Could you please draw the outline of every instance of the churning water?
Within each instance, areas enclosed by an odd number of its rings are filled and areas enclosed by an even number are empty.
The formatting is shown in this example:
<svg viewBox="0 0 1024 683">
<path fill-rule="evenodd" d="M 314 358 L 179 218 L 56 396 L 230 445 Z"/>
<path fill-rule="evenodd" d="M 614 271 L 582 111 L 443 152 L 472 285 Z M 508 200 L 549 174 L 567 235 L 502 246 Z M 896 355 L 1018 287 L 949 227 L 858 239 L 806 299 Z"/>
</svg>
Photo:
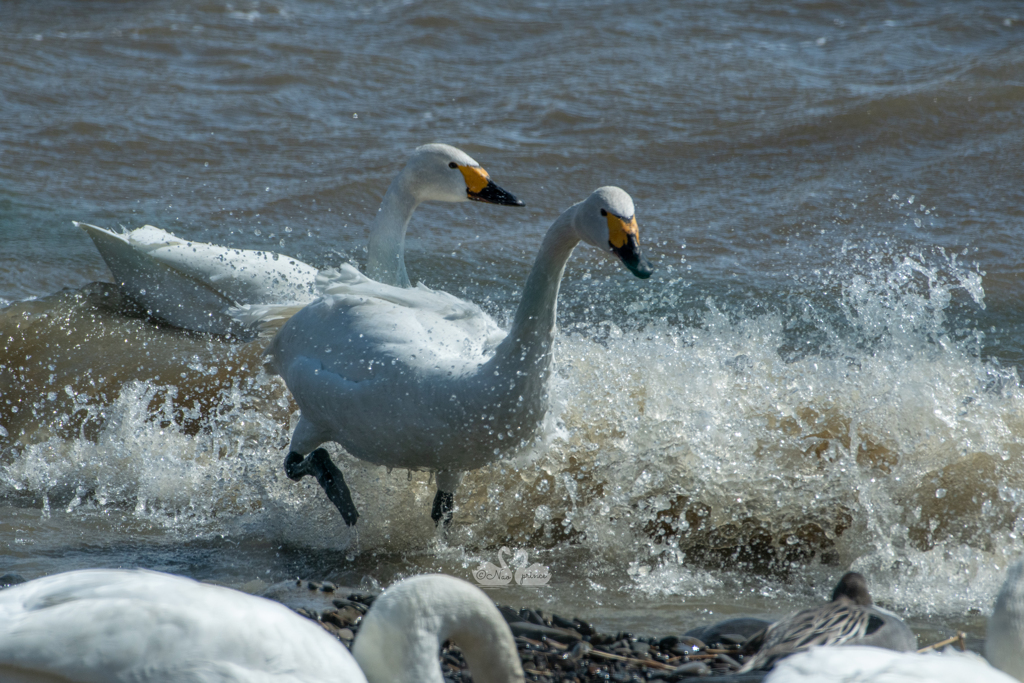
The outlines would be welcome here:
<svg viewBox="0 0 1024 683">
<path fill-rule="evenodd" d="M 496 589 L 495 599 L 589 617 L 603 626 L 645 632 L 678 629 L 737 612 L 778 614 L 823 597 L 842 570 L 867 573 L 878 601 L 903 613 L 925 637 L 964 627 L 978 636 L 1007 562 L 1021 553 L 1024 528 L 1024 287 L 1021 283 L 1024 159 L 1024 21 L 1015 2 L 893 3 L 865 10 L 838 3 L 588 3 L 322 2 L 306 0 L 77 3 L 5 2 L 0 28 L 0 483 L 0 568 L 30 577 L 85 566 L 147 566 L 254 589 L 296 575 L 374 586 L 414 572 L 439 570 L 465 577 L 507 545 L 552 568 L 549 586 Z M 571 260 L 563 283 L 550 412 L 540 438 L 465 478 L 452 532 L 444 539 L 432 529 L 428 475 L 369 466 L 333 449 L 364 516 L 348 530 L 313 481 L 288 481 L 280 467 L 297 411 L 282 383 L 261 371 L 262 340 L 243 343 L 160 327 L 119 294 L 95 248 L 70 220 L 133 228 L 148 222 L 196 240 L 279 251 L 324 267 L 365 257 L 366 227 L 390 179 L 414 147 L 434 140 L 463 147 L 528 207 L 424 205 L 411 223 L 406 257 L 412 278 L 476 301 L 507 326 L 540 238 L 557 213 L 602 184 L 620 185 L 635 198 L 642 243 L 659 270 L 643 283 L 582 246 Z"/>
</svg>

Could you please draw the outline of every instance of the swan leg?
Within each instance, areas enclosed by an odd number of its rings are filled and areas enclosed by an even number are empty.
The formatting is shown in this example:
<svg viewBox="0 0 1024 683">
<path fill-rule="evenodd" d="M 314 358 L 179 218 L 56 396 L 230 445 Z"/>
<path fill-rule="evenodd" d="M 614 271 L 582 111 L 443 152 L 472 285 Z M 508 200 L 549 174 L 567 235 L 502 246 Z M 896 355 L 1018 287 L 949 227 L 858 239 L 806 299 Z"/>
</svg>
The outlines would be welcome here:
<svg viewBox="0 0 1024 683">
<path fill-rule="evenodd" d="M 336 506 L 347 525 L 352 526 L 357 522 L 359 515 L 341 471 L 332 461 L 326 449 L 318 448 L 304 458 L 300 453 L 293 451 L 289 452 L 284 463 L 284 468 L 287 476 L 296 482 L 306 475 L 313 475 L 324 490 L 331 502 Z"/>
<path fill-rule="evenodd" d="M 431 516 L 436 526 L 443 519 L 444 528 L 449 528 L 452 522 L 454 506 L 454 494 L 438 489 L 433 502 Z"/>
<path fill-rule="evenodd" d="M 463 472 L 451 470 L 438 470 L 436 474 L 437 493 L 433 502 L 431 516 L 436 525 L 443 521 L 445 530 L 451 526 L 454 508 L 454 493 L 461 482 Z"/>
</svg>

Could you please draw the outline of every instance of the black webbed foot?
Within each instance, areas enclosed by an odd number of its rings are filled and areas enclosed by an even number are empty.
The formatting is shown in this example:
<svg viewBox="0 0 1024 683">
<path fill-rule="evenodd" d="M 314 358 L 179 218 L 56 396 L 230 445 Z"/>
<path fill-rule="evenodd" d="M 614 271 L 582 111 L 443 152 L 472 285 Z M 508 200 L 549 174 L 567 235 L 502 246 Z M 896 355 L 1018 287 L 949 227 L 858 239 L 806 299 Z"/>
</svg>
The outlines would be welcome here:
<svg viewBox="0 0 1024 683">
<path fill-rule="evenodd" d="M 303 476 L 313 475 L 324 490 L 330 500 L 337 508 L 348 526 L 354 525 L 357 521 L 359 516 L 342 473 L 332 461 L 326 449 L 318 448 L 304 458 L 299 453 L 292 451 L 285 457 L 284 468 L 287 476 L 294 481 L 300 480 Z"/>
<path fill-rule="evenodd" d="M 444 529 L 450 528 L 452 522 L 454 506 L 454 497 L 453 493 L 444 492 L 438 489 L 433 502 L 431 516 L 436 525 L 440 523 L 443 518 Z"/>
</svg>

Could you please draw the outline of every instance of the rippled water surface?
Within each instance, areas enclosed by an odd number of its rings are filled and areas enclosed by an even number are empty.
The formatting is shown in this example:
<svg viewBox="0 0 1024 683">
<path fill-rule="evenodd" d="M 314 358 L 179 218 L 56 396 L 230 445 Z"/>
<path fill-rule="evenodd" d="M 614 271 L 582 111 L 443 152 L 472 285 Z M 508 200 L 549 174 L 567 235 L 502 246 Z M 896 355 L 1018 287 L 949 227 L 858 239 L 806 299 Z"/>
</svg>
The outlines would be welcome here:
<svg viewBox="0 0 1024 683">
<path fill-rule="evenodd" d="M 29 577 L 86 566 L 146 566 L 255 589 L 296 575 L 374 586 L 404 574 L 438 570 L 465 577 L 505 545 L 552 569 L 549 586 L 499 588 L 495 599 L 580 615 L 611 629 L 664 632 L 735 613 L 776 614 L 822 599 L 847 567 L 867 573 L 878 601 L 906 615 L 925 640 L 962 627 L 978 637 L 1007 562 L 1021 553 L 1024 528 L 1024 278 L 1020 278 L 1024 219 L 1024 15 L 1013 2 L 888 3 L 864 10 L 837 3 L 507 3 L 262 1 L 37 2 L 4 2 L 0 31 L 0 567 Z M 435 140 L 460 146 L 528 207 L 424 204 L 412 219 L 406 251 L 411 278 L 473 299 L 507 326 L 544 231 L 558 213 L 605 183 L 623 186 L 635 199 L 642 243 L 659 270 L 645 282 L 582 246 L 569 262 L 562 291 L 550 413 L 540 442 L 465 478 L 451 535 L 438 537 L 428 516 L 433 489 L 426 475 L 373 467 L 334 449 L 364 516 L 348 530 L 313 481 L 289 482 L 280 466 L 298 411 L 282 384 L 261 369 L 262 341 L 244 343 L 161 327 L 119 293 L 93 244 L 71 221 L 130 228 L 150 223 L 195 240 L 278 251 L 322 267 L 365 260 L 366 228 L 390 180 L 415 146 Z"/>
</svg>

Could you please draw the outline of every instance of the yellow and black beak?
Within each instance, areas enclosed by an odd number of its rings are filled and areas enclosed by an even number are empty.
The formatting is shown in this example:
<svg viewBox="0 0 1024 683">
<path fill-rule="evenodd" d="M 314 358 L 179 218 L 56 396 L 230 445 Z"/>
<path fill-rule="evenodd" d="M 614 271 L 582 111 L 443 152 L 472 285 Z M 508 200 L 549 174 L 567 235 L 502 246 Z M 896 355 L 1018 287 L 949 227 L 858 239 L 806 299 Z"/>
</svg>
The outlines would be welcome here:
<svg viewBox="0 0 1024 683">
<path fill-rule="evenodd" d="M 642 279 L 648 279 L 654 270 L 652 265 L 641 252 L 638 239 L 638 228 L 635 215 L 627 220 L 610 213 L 606 213 L 609 230 L 609 244 L 612 250 L 629 270 L 636 276 Z"/>
<path fill-rule="evenodd" d="M 523 202 L 491 181 L 486 171 L 480 167 L 457 165 L 466 181 L 467 195 L 470 200 L 485 202 L 494 204 L 514 206 L 524 206 Z"/>
</svg>

